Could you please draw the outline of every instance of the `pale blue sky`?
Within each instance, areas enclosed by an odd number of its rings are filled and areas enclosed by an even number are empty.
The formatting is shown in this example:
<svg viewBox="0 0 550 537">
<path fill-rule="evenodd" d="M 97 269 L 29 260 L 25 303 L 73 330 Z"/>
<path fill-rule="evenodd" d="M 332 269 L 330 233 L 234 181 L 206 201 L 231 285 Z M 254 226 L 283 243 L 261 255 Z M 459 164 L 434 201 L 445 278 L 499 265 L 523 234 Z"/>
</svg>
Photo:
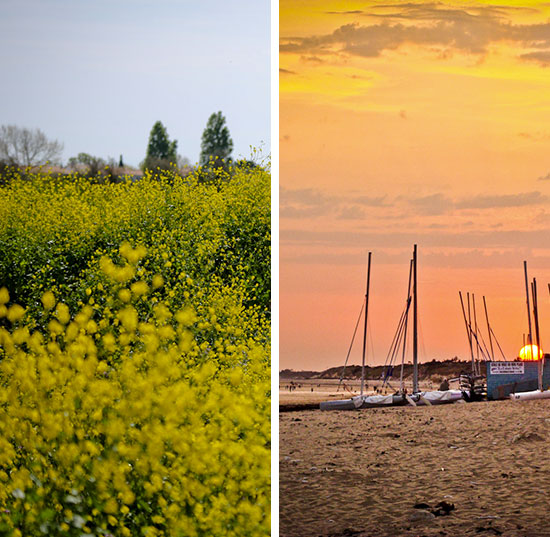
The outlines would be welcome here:
<svg viewBox="0 0 550 537">
<path fill-rule="evenodd" d="M 179 0 L 0 0 L 0 123 L 40 129 L 49 137 L 64 143 L 63 161 L 83 151 L 103 158 L 124 156 L 124 162 L 137 166 L 144 157 L 149 133 L 155 121 L 160 120 L 166 126 L 170 138 L 178 140 L 178 153 L 196 163 L 199 157 L 201 135 L 210 114 L 219 110 L 225 115 L 234 144 L 233 158 L 250 156 L 250 146 L 263 148 L 264 155 L 270 153 L 270 4 L 268 0 Z"/>
</svg>

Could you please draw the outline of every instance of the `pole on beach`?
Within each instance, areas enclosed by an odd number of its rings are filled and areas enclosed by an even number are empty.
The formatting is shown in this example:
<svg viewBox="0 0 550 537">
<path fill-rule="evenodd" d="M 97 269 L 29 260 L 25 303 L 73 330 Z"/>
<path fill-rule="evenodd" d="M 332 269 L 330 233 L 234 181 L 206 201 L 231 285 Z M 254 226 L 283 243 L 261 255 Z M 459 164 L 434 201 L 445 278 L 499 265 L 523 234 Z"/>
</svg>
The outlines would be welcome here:
<svg viewBox="0 0 550 537">
<path fill-rule="evenodd" d="M 413 314 L 413 393 L 417 393 L 419 391 L 418 382 L 418 322 L 417 318 L 418 314 L 417 301 L 417 246 L 415 243 L 413 251 L 413 297 L 414 301 Z"/>
<path fill-rule="evenodd" d="M 404 393 L 404 384 L 403 380 L 404 368 L 404 362 L 406 350 L 407 336 L 407 331 L 409 314 L 409 310 L 411 298 L 411 282 L 413 267 L 413 262 L 412 258 L 410 262 L 408 283 L 407 302 L 406 315 L 405 320 L 403 341 L 402 358 L 400 377 L 400 393 Z"/>
<path fill-rule="evenodd" d="M 494 353 L 492 339 L 491 329 L 489 321 L 487 308 L 485 296 L 483 296 L 483 300 L 486 319 L 490 345 L 491 353 L 491 360 L 494 361 Z"/>
<path fill-rule="evenodd" d="M 525 260 L 524 263 L 525 287 L 526 289 L 526 299 L 528 319 L 528 330 L 529 328 L 528 337 L 528 343 L 531 347 L 531 357 L 533 357 L 533 345 L 532 332 L 531 315 L 529 297 L 529 288 L 527 270 L 527 263 Z"/>
<path fill-rule="evenodd" d="M 533 315 L 535 327 L 535 334 L 537 350 L 538 370 L 538 380 L 539 390 L 542 391 L 543 387 L 543 364 L 544 358 L 539 356 L 541 351 L 539 327 L 538 318 L 538 304 L 537 291 L 536 278 L 534 278 L 531 286 L 533 305 Z"/>
<path fill-rule="evenodd" d="M 475 374 L 475 360 L 473 346 L 473 332 L 471 314 L 470 298 L 470 294 L 468 291 L 467 293 L 468 316 L 469 334 L 471 347 L 472 367 L 472 373 Z"/>
<path fill-rule="evenodd" d="M 372 252 L 368 252 L 368 256 L 367 279 L 366 287 L 365 300 L 365 309 L 364 326 L 363 341 L 362 360 L 361 383 L 361 397 L 364 393 L 365 375 L 365 362 L 366 350 L 367 332 L 368 310 L 369 296 L 370 278 L 371 258 Z"/>
<path fill-rule="evenodd" d="M 470 328 L 466 314 L 464 303 L 462 296 L 461 291 L 459 291 L 459 295 L 465 324 L 468 338 L 472 360 L 472 368 L 473 366 L 474 359 L 472 343 L 471 328 Z M 474 373 L 473 369 L 471 373 Z"/>
<path fill-rule="evenodd" d="M 475 294 L 472 293 L 472 305 L 473 309 L 474 323 L 475 331 L 474 331 L 476 342 L 476 367 L 475 372 L 478 376 L 480 372 L 480 365 L 479 367 L 480 359 L 480 345 L 478 335 L 478 329 L 477 318 L 475 298 Z"/>
</svg>

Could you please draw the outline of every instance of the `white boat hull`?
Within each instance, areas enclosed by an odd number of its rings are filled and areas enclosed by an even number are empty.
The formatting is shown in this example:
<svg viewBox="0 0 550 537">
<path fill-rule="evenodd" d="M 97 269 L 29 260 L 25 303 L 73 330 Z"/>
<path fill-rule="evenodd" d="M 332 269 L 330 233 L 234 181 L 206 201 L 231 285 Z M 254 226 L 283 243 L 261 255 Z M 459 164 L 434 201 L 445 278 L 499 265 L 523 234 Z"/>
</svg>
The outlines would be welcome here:
<svg viewBox="0 0 550 537">
<path fill-rule="evenodd" d="M 444 391 L 431 391 L 421 392 L 412 396 L 414 399 L 415 395 L 420 396 L 416 402 L 417 405 L 434 404 L 444 404 L 453 403 L 464 398 L 461 390 L 446 390 Z"/>
<path fill-rule="evenodd" d="M 541 391 L 537 389 L 536 391 L 524 392 L 516 393 L 509 396 L 511 400 L 519 401 L 522 400 L 548 399 L 550 399 L 550 390 Z"/>
<path fill-rule="evenodd" d="M 340 400 L 321 402 L 320 407 L 321 410 L 353 410 L 358 408 L 354 402 L 354 398 L 344 400 Z"/>
<path fill-rule="evenodd" d="M 369 395 L 357 396 L 344 400 L 329 401 L 320 403 L 320 410 L 353 410 L 361 408 L 381 408 L 393 406 L 402 406 L 408 404 L 420 405 L 441 404 L 453 403 L 463 398 L 461 390 L 448 390 L 446 391 L 436 391 L 420 392 L 416 394 L 409 395 L 408 398 L 400 394 L 392 395 Z"/>
</svg>

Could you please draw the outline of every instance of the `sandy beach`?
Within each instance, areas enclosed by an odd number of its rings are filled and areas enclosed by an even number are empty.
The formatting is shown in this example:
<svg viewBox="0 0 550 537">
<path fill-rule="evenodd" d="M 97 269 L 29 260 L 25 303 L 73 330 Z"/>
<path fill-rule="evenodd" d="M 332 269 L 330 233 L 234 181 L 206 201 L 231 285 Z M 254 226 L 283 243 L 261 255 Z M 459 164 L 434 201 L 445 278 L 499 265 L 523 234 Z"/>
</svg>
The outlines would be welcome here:
<svg viewBox="0 0 550 537">
<path fill-rule="evenodd" d="M 505 537 L 550 536 L 550 523 L 547 516 L 550 488 L 550 467 L 548 443 L 550 439 L 550 401 L 515 402 L 500 401 L 425 407 L 406 407 L 324 412 L 317 410 L 282 412 L 280 418 L 280 537 L 317 536 L 327 537 L 454 536 L 472 536 L 501 535 Z M 281 403 L 288 396 L 281 392 Z M 310 390 L 309 402 L 315 400 Z"/>
</svg>

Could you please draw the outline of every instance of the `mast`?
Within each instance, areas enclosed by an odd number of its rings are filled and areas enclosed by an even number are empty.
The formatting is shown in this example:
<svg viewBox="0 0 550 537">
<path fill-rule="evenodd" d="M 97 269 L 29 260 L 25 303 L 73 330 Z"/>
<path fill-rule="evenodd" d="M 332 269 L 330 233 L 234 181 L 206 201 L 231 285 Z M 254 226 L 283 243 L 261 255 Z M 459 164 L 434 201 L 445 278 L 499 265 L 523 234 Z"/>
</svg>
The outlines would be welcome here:
<svg viewBox="0 0 550 537">
<path fill-rule="evenodd" d="M 467 319 L 463 300 L 461 292 L 459 290 L 459 295 L 464 319 L 468 338 L 472 360 L 472 365 L 474 359 L 472 343 L 471 328 L 469 324 Z M 468 301 L 469 299 L 469 294 L 468 296 Z"/>
<path fill-rule="evenodd" d="M 365 360 L 366 352 L 367 332 L 368 310 L 369 293 L 370 279 L 371 257 L 372 252 L 368 252 L 367 282 L 366 284 L 365 303 L 364 329 L 363 338 L 362 362 L 361 379 L 361 394 L 362 396 L 364 391 L 365 377 Z"/>
<path fill-rule="evenodd" d="M 409 274 L 408 285 L 407 300 L 406 313 L 404 329 L 402 357 L 401 369 L 400 378 L 400 393 L 404 392 L 403 374 L 404 372 L 404 362 L 406 349 L 407 335 L 407 328 L 408 324 L 409 312 L 411 297 L 411 282 L 413 266 L 413 260 L 410 261 Z"/>
<path fill-rule="evenodd" d="M 470 300 L 470 294 L 471 293 L 467 292 L 468 317 L 468 322 L 470 333 L 470 338 L 472 341 L 473 332 L 471 315 Z M 473 348 L 473 341 L 471 344 L 472 372 L 472 374 L 475 374 L 475 360 Z"/>
<path fill-rule="evenodd" d="M 491 351 L 491 360 L 495 361 L 494 360 L 494 352 L 493 347 L 491 330 L 489 322 L 487 307 L 486 303 L 485 296 L 483 296 L 483 300 L 487 325 L 488 332 Z"/>
<path fill-rule="evenodd" d="M 537 293 L 536 278 L 533 278 L 533 281 L 531 285 L 532 292 L 533 306 L 533 315 L 535 327 L 535 334 L 537 350 L 538 370 L 538 383 L 539 391 L 542 391 L 543 387 L 543 361 L 544 361 L 543 357 L 540 357 L 540 338 L 538 318 L 538 304 Z"/>
<path fill-rule="evenodd" d="M 478 330 L 477 317 L 475 299 L 475 295 L 476 294 L 472 293 L 472 304 L 474 320 L 475 333 L 476 345 L 476 366 L 473 374 L 479 374 L 480 351 L 480 345 L 478 337 Z"/>
<path fill-rule="evenodd" d="M 524 263 L 525 287 L 526 289 L 526 298 L 528 318 L 528 326 L 529 330 L 528 337 L 528 344 L 531 345 L 531 357 L 533 357 L 533 346 L 532 348 L 533 343 L 532 334 L 531 315 L 529 299 L 529 288 L 527 272 L 527 263 L 525 260 Z"/>
<path fill-rule="evenodd" d="M 419 391 L 418 384 L 418 320 L 417 287 L 417 246 L 415 243 L 413 251 L 413 393 L 417 393 Z"/>
</svg>

